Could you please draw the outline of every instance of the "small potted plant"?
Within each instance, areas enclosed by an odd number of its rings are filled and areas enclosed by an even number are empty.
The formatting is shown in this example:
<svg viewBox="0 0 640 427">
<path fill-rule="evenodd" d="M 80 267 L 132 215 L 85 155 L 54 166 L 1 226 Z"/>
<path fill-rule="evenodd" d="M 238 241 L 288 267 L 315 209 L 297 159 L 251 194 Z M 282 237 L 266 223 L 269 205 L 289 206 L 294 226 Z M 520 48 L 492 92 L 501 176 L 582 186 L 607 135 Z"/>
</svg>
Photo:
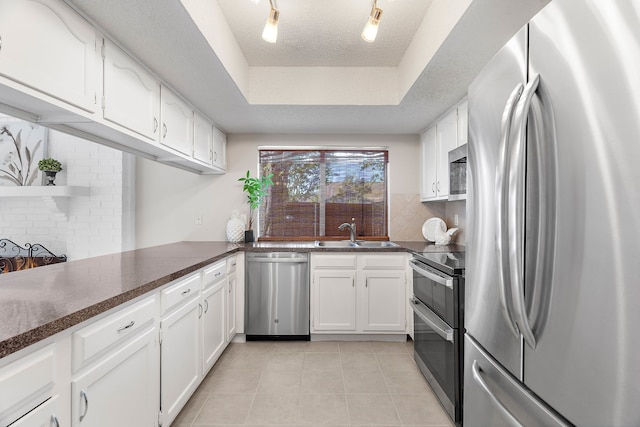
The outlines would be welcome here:
<svg viewBox="0 0 640 427">
<path fill-rule="evenodd" d="M 47 186 L 51 185 L 55 185 L 54 182 L 57 173 L 62 170 L 61 163 L 53 158 L 47 158 L 39 161 L 38 166 L 39 170 L 43 171 L 47 178 Z"/>
<path fill-rule="evenodd" d="M 254 242 L 253 225 L 253 216 L 254 210 L 258 208 L 262 202 L 265 195 L 268 189 L 273 183 L 271 179 L 273 175 L 272 173 L 266 176 L 260 178 L 250 177 L 250 171 L 248 170 L 245 177 L 240 178 L 237 180 L 243 182 L 243 191 L 247 193 L 247 201 L 250 207 L 248 224 L 248 228 L 245 232 L 245 242 Z"/>
</svg>

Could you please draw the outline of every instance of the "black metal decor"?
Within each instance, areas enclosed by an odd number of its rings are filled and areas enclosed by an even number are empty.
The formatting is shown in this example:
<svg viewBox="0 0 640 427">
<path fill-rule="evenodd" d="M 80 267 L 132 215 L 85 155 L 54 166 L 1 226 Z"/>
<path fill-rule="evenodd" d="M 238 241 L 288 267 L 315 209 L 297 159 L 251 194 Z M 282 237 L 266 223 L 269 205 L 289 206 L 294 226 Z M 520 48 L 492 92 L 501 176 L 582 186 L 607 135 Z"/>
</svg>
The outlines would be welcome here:
<svg viewBox="0 0 640 427">
<path fill-rule="evenodd" d="M 32 268 L 50 264 L 54 264 L 67 261 L 67 255 L 57 256 L 40 244 L 34 244 L 26 243 L 23 247 L 8 239 L 0 239 L 0 274 Z"/>
</svg>

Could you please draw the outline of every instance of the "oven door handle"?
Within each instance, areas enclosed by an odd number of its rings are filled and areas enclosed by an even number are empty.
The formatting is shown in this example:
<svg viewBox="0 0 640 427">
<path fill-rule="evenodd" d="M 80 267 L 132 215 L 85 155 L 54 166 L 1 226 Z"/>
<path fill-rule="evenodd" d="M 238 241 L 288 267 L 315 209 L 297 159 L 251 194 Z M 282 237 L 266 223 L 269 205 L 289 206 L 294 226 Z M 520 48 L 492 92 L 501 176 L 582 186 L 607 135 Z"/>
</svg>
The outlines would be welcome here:
<svg viewBox="0 0 640 427">
<path fill-rule="evenodd" d="M 440 336 L 447 341 L 453 343 L 454 338 L 453 337 L 454 330 L 451 328 L 425 305 L 420 301 L 414 297 L 409 299 L 412 304 L 413 311 L 418 317 L 428 325 Z"/>
<path fill-rule="evenodd" d="M 453 279 L 448 276 L 444 277 L 424 268 L 414 261 L 410 260 L 409 262 L 412 269 L 431 280 L 448 288 L 453 289 Z"/>
</svg>

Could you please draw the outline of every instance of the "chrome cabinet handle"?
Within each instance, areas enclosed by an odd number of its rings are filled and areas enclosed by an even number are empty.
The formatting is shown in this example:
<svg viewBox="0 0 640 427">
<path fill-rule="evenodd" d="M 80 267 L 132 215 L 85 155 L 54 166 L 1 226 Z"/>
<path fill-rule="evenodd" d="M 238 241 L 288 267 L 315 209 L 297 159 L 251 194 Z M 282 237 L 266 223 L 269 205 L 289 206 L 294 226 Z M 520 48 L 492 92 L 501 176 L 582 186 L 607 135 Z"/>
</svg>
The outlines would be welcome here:
<svg viewBox="0 0 640 427">
<path fill-rule="evenodd" d="M 213 276 L 218 277 L 222 274 L 222 272 L 218 272 Z"/>
<path fill-rule="evenodd" d="M 156 117 L 154 117 L 154 124 L 153 133 L 155 134 L 158 128 L 158 121 Z"/>
<path fill-rule="evenodd" d="M 89 408 L 89 406 L 88 397 L 86 391 L 83 389 L 80 390 L 80 395 L 83 400 L 84 400 L 85 406 L 84 413 L 80 416 L 79 420 L 81 423 L 86 416 Z"/>
<path fill-rule="evenodd" d="M 0 52 L 2 48 L 2 38 L 0 35 Z"/>
<path fill-rule="evenodd" d="M 204 300 L 205 306 L 204 312 L 205 314 L 207 313 L 209 308 L 209 304 L 207 299 Z"/>
<path fill-rule="evenodd" d="M 410 264 L 411 268 L 420 274 L 435 282 L 444 286 L 448 288 L 453 289 L 453 279 L 448 276 L 444 277 L 436 273 L 426 269 L 427 268 L 420 265 L 411 259 Z"/>
<path fill-rule="evenodd" d="M 366 278 L 365 283 L 365 287 L 368 288 L 368 286 L 369 278 Z"/>
<path fill-rule="evenodd" d="M 55 427 L 59 427 L 59 422 L 57 417 L 54 413 L 53 415 L 52 413 L 50 421 L 50 425 Z"/>
<path fill-rule="evenodd" d="M 183 296 L 188 294 L 192 291 L 191 290 L 189 287 L 188 289 L 182 292 L 181 295 L 183 295 Z"/>
<path fill-rule="evenodd" d="M 498 411 L 510 427 L 524 427 L 496 396 L 489 387 L 482 377 L 482 371 L 479 366 L 477 360 L 474 360 L 472 367 L 473 376 L 474 380 L 478 383 L 483 390 L 489 397 L 494 406 Z"/>
<path fill-rule="evenodd" d="M 510 95 L 504 109 L 502 119 L 500 146 L 499 151 L 500 161 L 498 168 L 495 187 L 497 211 L 495 226 L 496 230 L 496 239 L 497 253 L 501 255 L 497 257 L 500 284 L 499 288 L 502 307 L 508 320 L 508 327 L 517 339 L 520 335 L 513 315 L 511 289 L 509 283 L 508 235 L 505 231 L 505 218 L 507 214 L 508 205 L 506 201 L 508 197 L 507 187 L 505 181 L 509 167 L 509 143 L 512 125 L 513 113 L 524 88 L 523 84 L 519 83 L 514 89 Z"/>
<path fill-rule="evenodd" d="M 217 161 L 217 152 L 214 151 L 214 161 Z"/>
<path fill-rule="evenodd" d="M 433 182 L 432 185 L 432 192 L 434 193 L 436 192 L 435 187 L 435 182 Z"/>
<path fill-rule="evenodd" d="M 167 132 L 167 127 L 165 123 L 163 123 L 163 139 L 166 138 Z"/>
<path fill-rule="evenodd" d="M 229 291 L 227 292 L 231 293 L 233 289 L 233 283 L 231 282 L 229 282 Z"/>
<path fill-rule="evenodd" d="M 121 332 L 122 331 L 130 328 L 134 326 L 135 322 L 136 321 L 131 321 L 130 323 L 117 329 L 117 332 Z"/>
<path fill-rule="evenodd" d="M 439 183 L 440 184 L 438 180 L 436 187 L 437 191 L 440 192 L 440 187 Z"/>
<path fill-rule="evenodd" d="M 532 350 L 536 348 L 536 338 L 529 323 L 524 298 L 524 281 L 523 270 L 524 256 L 523 252 L 524 242 L 524 228 L 526 180 L 525 176 L 526 162 L 526 137 L 527 131 L 526 127 L 528 114 L 531 107 L 531 101 L 539 85 L 540 77 L 537 73 L 526 86 L 515 110 L 514 121 L 515 133 L 511 144 L 513 152 L 510 158 L 510 163 L 508 178 L 508 236 L 509 246 L 508 251 L 514 313 L 515 313 L 517 326 L 525 341 Z"/>
<path fill-rule="evenodd" d="M 199 314 L 198 318 L 201 318 L 204 312 L 203 307 L 203 305 L 199 303 L 198 306 L 199 304 Z"/>
</svg>

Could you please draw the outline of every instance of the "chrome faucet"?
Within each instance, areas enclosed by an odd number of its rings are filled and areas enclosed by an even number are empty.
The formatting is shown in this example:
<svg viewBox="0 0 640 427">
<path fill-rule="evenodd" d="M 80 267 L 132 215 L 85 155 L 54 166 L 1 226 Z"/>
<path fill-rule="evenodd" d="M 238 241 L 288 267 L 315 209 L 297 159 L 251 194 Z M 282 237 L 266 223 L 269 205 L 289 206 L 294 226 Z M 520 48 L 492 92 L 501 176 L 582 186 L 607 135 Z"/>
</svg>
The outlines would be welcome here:
<svg viewBox="0 0 640 427">
<path fill-rule="evenodd" d="M 356 241 L 356 229 L 355 218 L 350 219 L 352 220 L 351 224 L 347 223 L 344 223 L 337 227 L 340 231 L 344 230 L 345 228 L 349 228 L 350 236 L 350 241 L 353 243 L 357 242 Z"/>
</svg>

